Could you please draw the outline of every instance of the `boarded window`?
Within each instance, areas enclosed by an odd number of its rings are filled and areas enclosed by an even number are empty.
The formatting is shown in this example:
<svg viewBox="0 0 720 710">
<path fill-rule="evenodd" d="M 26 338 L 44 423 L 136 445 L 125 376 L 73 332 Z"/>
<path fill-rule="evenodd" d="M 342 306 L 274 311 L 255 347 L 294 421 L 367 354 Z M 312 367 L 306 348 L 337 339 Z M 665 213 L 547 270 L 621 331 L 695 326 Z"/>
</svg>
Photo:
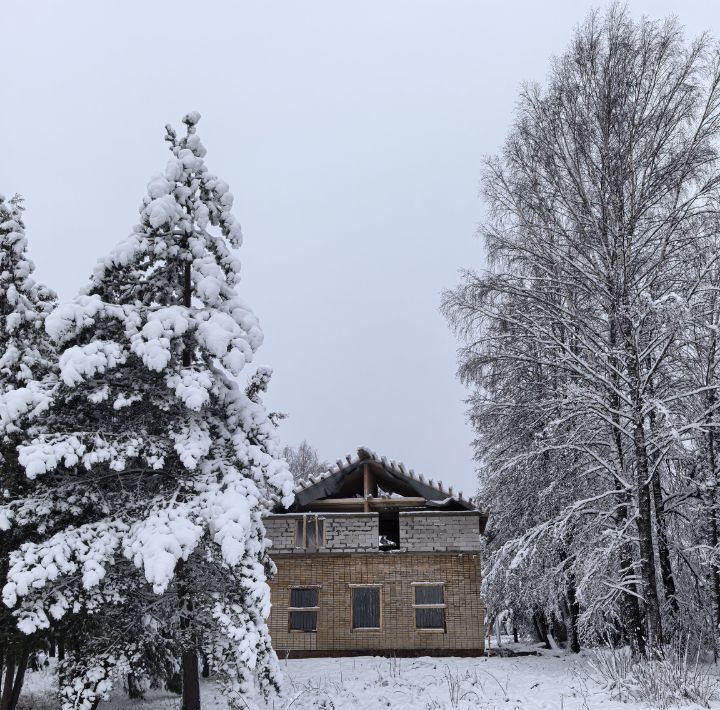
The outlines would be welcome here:
<svg viewBox="0 0 720 710">
<path fill-rule="evenodd" d="M 443 585 L 417 585 L 414 587 L 415 591 L 415 604 L 418 605 L 439 604 L 443 606 L 444 602 Z"/>
<path fill-rule="evenodd" d="M 325 521 L 316 515 L 304 515 L 296 520 L 295 547 L 312 551 L 316 550 L 324 545 L 324 541 L 325 531 L 324 527 Z"/>
<path fill-rule="evenodd" d="M 352 590 L 352 629 L 379 629 L 381 626 L 381 590 L 379 586 L 354 586 Z"/>
<path fill-rule="evenodd" d="M 297 587 L 290 590 L 290 607 L 294 608 L 317 607 L 319 598 L 319 587 Z"/>
<path fill-rule="evenodd" d="M 431 584 L 423 583 L 425 584 L 414 584 L 414 596 L 415 624 L 417 629 L 421 629 L 445 631 L 445 616 L 444 589 L 443 585 Z"/>
<path fill-rule="evenodd" d="M 317 628 L 317 611 L 303 611 L 291 610 L 289 613 L 289 627 L 290 631 L 316 632 Z"/>
<path fill-rule="evenodd" d="M 290 589 L 289 624 L 289 631 L 315 632 L 317 629 L 317 615 L 319 607 L 319 587 L 296 587 Z"/>
<path fill-rule="evenodd" d="M 416 628 L 421 629 L 444 629 L 445 627 L 444 608 L 416 608 Z"/>
</svg>

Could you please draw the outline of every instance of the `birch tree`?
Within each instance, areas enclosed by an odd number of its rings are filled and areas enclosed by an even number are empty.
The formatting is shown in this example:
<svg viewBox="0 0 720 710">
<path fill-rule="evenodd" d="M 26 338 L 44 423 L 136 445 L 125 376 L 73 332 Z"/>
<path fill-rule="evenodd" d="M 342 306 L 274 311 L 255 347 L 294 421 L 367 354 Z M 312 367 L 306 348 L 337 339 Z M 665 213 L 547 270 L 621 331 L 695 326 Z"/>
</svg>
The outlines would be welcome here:
<svg viewBox="0 0 720 710">
<path fill-rule="evenodd" d="M 288 463 L 289 468 L 293 476 L 296 481 L 305 480 L 314 475 L 318 475 L 328 470 L 330 466 L 328 462 L 320 460 L 317 450 L 311 446 L 307 440 L 303 440 L 296 448 L 286 445 L 283 449 L 283 456 Z"/>
<path fill-rule="evenodd" d="M 677 21 L 633 21 L 626 10 L 614 5 L 604 16 L 594 12 L 576 31 L 567 51 L 554 61 L 546 86 L 526 85 L 520 96 L 516 121 L 500 156 L 487 159 L 482 183 L 489 216 L 482 228 L 491 267 L 487 272 L 467 272 L 460 287 L 445 295 L 444 310 L 463 341 L 460 372 L 472 390 L 470 415 L 474 422 L 515 412 L 531 389 L 542 397 L 528 400 L 534 405 L 531 425 L 521 422 L 518 434 L 502 441 L 497 427 L 479 428 L 478 449 L 497 451 L 492 473 L 480 462 L 481 489 L 487 488 L 491 509 L 503 486 L 486 487 L 486 481 L 527 460 L 559 459 L 555 481 L 570 479 L 571 491 L 563 490 L 560 508 L 539 512 L 539 521 L 529 529 L 511 525 L 504 533 L 505 542 L 491 562 L 488 579 L 507 577 L 508 568 L 547 553 L 547 540 L 552 540 L 566 578 L 572 579 L 586 632 L 623 633 L 640 652 L 663 645 L 663 624 L 677 604 L 661 478 L 669 462 L 682 455 L 697 429 L 708 429 L 701 411 L 687 409 L 697 392 L 715 389 L 676 378 L 691 314 L 716 255 L 697 272 L 686 269 L 706 243 L 698 226 L 703 216 L 715 209 L 718 192 L 717 141 L 720 124 L 717 52 L 706 37 L 687 43 Z M 500 390 L 498 382 L 522 369 L 533 372 L 534 381 L 510 381 Z M 530 467 L 525 472 L 533 481 L 538 469 Z M 512 484 L 501 493 L 514 498 Z"/>
</svg>

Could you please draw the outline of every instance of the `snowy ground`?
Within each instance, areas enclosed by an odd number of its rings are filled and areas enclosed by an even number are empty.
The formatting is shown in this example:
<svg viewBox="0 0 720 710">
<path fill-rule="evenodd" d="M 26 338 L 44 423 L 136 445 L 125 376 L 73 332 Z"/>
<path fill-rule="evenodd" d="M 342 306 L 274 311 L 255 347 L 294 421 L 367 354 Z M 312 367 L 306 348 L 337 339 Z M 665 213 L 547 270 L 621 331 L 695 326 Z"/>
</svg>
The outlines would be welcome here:
<svg viewBox="0 0 720 710">
<path fill-rule="evenodd" d="M 558 653 L 539 656 L 476 658 L 431 658 L 393 659 L 370 657 L 282 661 L 282 666 L 286 676 L 286 687 L 283 697 L 272 700 L 265 707 L 269 710 L 378 710 L 388 708 L 395 710 L 611 710 L 639 710 L 649 705 L 622 702 L 592 679 L 589 655 L 569 656 Z M 30 674 L 20 710 L 57 710 L 48 691 L 52 681 L 50 672 Z M 99 707 L 109 710 L 176 710 L 180 707 L 177 696 L 155 691 L 144 701 L 130 701 L 121 695 Z M 203 710 L 227 710 L 227 704 L 209 681 L 203 687 Z M 714 701 L 711 707 L 720 709 L 720 701 Z M 684 706 L 696 710 L 698 705 Z"/>
</svg>

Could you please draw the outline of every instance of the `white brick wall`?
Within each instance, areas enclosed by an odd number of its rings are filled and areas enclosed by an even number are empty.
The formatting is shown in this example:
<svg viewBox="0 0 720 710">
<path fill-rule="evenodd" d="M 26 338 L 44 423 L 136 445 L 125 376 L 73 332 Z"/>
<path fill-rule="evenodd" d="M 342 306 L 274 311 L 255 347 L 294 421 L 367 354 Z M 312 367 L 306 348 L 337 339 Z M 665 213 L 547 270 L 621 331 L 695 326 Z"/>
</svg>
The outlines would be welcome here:
<svg viewBox="0 0 720 710">
<path fill-rule="evenodd" d="M 473 511 L 461 512 L 428 511 L 400 512 L 400 550 L 411 552 L 475 552 L 480 550 L 479 513 Z M 317 517 L 325 523 L 325 544 L 318 549 L 318 553 L 347 552 L 378 552 L 379 533 L 377 513 L 319 513 Z M 304 514 L 277 514 L 266 517 L 265 522 L 268 538 L 273 542 L 271 552 L 287 554 L 305 554 L 305 550 L 294 546 L 297 520 L 302 518 Z M 314 520 L 315 514 L 306 514 L 308 526 Z"/>
<path fill-rule="evenodd" d="M 473 511 L 459 512 L 421 511 L 423 512 L 400 512 L 400 545 L 402 551 L 421 552 L 471 552 L 480 550 L 479 514 Z"/>
<path fill-rule="evenodd" d="M 338 552 L 379 552 L 379 530 L 378 515 L 374 513 L 318 513 L 316 517 L 324 522 L 325 534 L 325 543 L 316 551 L 321 553 Z M 276 514 L 265 517 L 265 525 L 268 538 L 272 541 L 271 552 L 297 554 L 305 554 L 305 550 L 294 546 L 297 521 L 302 518 L 304 514 Z M 315 513 L 307 513 L 307 525 L 314 524 Z"/>
</svg>

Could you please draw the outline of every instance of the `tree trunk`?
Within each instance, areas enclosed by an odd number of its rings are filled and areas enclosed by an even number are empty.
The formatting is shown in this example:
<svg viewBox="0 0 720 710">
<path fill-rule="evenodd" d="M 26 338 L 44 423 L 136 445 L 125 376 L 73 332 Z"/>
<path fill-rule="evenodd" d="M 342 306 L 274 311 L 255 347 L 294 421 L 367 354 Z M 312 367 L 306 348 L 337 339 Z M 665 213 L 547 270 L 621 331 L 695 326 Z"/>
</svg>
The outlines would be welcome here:
<svg viewBox="0 0 720 710">
<path fill-rule="evenodd" d="M 705 477 L 705 504 L 708 522 L 707 526 L 710 545 L 715 550 L 720 542 L 720 524 L 718 520 L 717 477 L 714 431 L 714 422 L 716 398 L 714 389 L 710 389 L 707 395 L 707 402 L 706 409 L 708 413 L 707 420 L 708 430 L 706 435 L 707 449 L 707 463 L 709 471 Z M 715 648 L 717 653 L 717 631 L 720 626 L 720 570 L 717 564 L 711 564 L 711 583 L 715 614 L 714 635 Z M 713 341 L 711 348 L 711 361 L 714 361 L 715 349 Z"/>
<path fill-rule="evenodd" d="M 635 582 L 630 582 L 628 591 L 623 594 L 623 606 L 626 623 L 625 628 L 629 636 L 629 642 L 633 652 L 644 656 L 646 652 L 646 645 L 641 612 L 637 592 L 637 588 Z M 617 509 L 617 527 L 621 528 L 630 517 L 632 506 L 632 499 L 628 491 L 621 489 L 617 489 L 620 504 Z M 627 575 L 634 576 L 634 565 L 629 543 L 624 543 L 621 548 L 620 555 L 621 572 L 623 576 Z M 614 434 L 616 448 L 619 461 L 623 461 L 623 448 L 618 428 Z"/>
<path fill-rule="evenodd" d="M 190 308 L 192 304 L 191 262 L 186 261 L 184 265 L 183 274 L 183 306 Z M 183 349 L 182 358 L 183 367 L 190 367 L 192 364 L 192 353 L 186 342 L 186 347 Z"/>
<path fill-rule="evenodd" d="M 64 667 L 65 655 L 65 642 L 64 637 L 61 636 L 57 638 L 57 648 L 58 670 L 58 679 L 61 688 L 65 682 L 65 671 Z"/>
<path fill-rule="evenodd" d="M 679 609 L 677 600 L 675 583 L 671 563 L 666 524 L 664 504 L 660 482 L 659 470 L 655 470 L 652 480 L 652 492 L 656 523 L 656 536 L 660 566 L 660 571 L 665 597 L 673 613 L 677 614 Z"/>
<path fill-rule="evenodd" d="M 569 581 L 567 588 L 566 617 L 565 622 L 568 646 L 573 653 L 579 653 L 581 649 L 578 630 L 578 621 L 580 613 L 580 608 L 575 591 L 574 581 Z"/>
<path fill-rule="evenodd" d="M 203 653 L 202 656 L 202 678 L 209 678 L 210 674 L 209 658 L 208 658 L 207 654 Z"/>
<path fill-rule="evenodd" d="M 180 627 L 184 632 L 182 641 L 183 647 L 181 659 L 182 671 L 182 710 L 201 710 L 199 679 L 198 658 L 195 639 L 191 631 L 191 621 L 193 614 L 193 604 L 187 586 L 185 575 L 184 563 L 181 559 L 177 564 L 176 573 L 178 594 L 180 609 Z"/>
<path fill-rule="evenodd" d="M 14 653 L 8 651 L 5 667 L 5 674 L 0 702 L 0 710 L 11 710 L 11 702 L 13 691 L 13 683 L 15 675 L 16 661 Z"/>
<path fill-rule="evenodd" d="M 186 649 L 182 655 L 183 683 L 182 710 L 201 710 L 200 691 L 198 669 L 198 657 L 195 649 Z"/>
<path fill-rule="evenodd" d="M 134 673 L 130 672 L 127 676 L 128 697 L 131 699 L 141 699 L 144 697 L 144 693 L 138 682 Z"/>
<path fill-rule="evenodd" d="M 652 652 L 662 645 L 662 626 L 657 589 L 657 578 L 652 531 L 652 515 L 649 471 L 641 401 L 635 399 L 635 410 L 633 439 L 635 448 L 636 479 L 638 500 L 638 508 L 637 525 L 639 538 L 641 579 L 644 599 L 648 650 Z"/>
<path fill-rule="evenodd" d="M 660 573 L 665 599 L 673 614 L 678 614 L 678 606 L 674 576 L 672 570 L 667 531 L 667 523 L 662 492 L 659 459 L 656 463 L 652 477 L 651 486 L 653 507 L 655 516 L 655 537 L 660 565 Z M 649 414 L 649 425 L 651 433 L 656 431 L 656 416 L 653 409 Z M 651 398 L 655 398 L 654 384 L 650 378 L 647 386 L 648 394 Z M 652 369 L 652 361 L 648 361 L 648 369 Z M 672 474 L 668 463 L 667 464 L 669 474 Z"/>
<path fill-rule="evenodd" d="M 617 528 L 622 528 L 632 515 L 633 503 L 631 493 L 620 484 L 625 472 L 625 450 L 619 413 L 621 408 L 620 398 L 617 392 L 619 388 L 619 377 L 617 373 L 619 366 L 619 360 L 615 353 L 618 342 L 618 316 L 614 307 L 608 312 L 609 328 L 608 336 L 611 354 L 610 358 L 613 388 L 610 398 L 613 413 L 611 435 L 615 450 L 618 479 L 616 485 L 619 502 L 616 522 Z M 629 640 L 633 652 L 645 656 L 646 648 L 642 617 L 637 591 L 637 586 L 634 581 L 628 583 L 629 589 L 623 595 L 622 602 Z M 620 554 L 621 574 L 634 576 L 633 550 L 629 541 L 621 545 Z"/>
<path fill-rule="evenodd" d="M 547 625 L 541 612 L 535 612 L 533 615 L 533 621 L 539 640 L 545 644 L 545 648 L 549 650 L 551 647 L 548 637 Z"/>
<path fill-rule="evenodd" d="M 709 493 L 707 507 L 708 507 L 710 535 L 710 545 L 712 549 L 716 549 L 720 543 L 720 527 L 717 514 L 716 491 L 714 488 Z M 720 628 L 720 570 L 717 564 L 712 564 L 711 569 L 712 587 L 715 609 L 715 629 Z"/>
<path fill-rule="evenodd" d="M 16 674 L 15 675 L 10 704 L 10 710 L 15 710 L 18 703 L 24 682 L 25 675 L 30 655 L 29 649 L 24 649 L 21 653 Z"/>
<path fill-rule="evenodd" d="M 569 648 L 575 653 L 579 653 L 580 649 L 580 645 L 577 624 L 580 613 L 580 608 L 576 595 L 575 578 L 570 566 L 566 565 L 568 558 L 565 550 L 571 547 L 572 539 L 566 539 L 562 547 L 558 548 L 558 556 L 564 567 L 567 573 L 567 579 L 565 593 L 565 597 L 562 601 L 563 611 L 563 621 L 565 628 L 565 634 Z"/>
<path fill-rule="evenodd" d="M 3 673 L 6 652 L 7 650 L 5 646 L 1 646 L 0 649 L 0 698 L 3 686 L 2 681 L 2 671 Z"/>
<path fill-rule="evenodd" d="M 182 654 L 182 675 L 183 679 L 182 710 L 201 710 L 197 652 L 191 639 L 187 639 L 187 645 Z M 188 629 L 192 615 L 192 603 L 182 580 L 183 568 L 183 562 L 179 561 L 177 569 L 178 579 L 178 589 L 180 593 L 181 613 L 181 628 Z M 191 262 L 186 260 L 183 270 L 183 306 L 189 308 L 192 304 L 192 293 Z M 182 362 L 184 367 L 190 367 L 192 363 L 192 353 L 187 344 L 182 353 Z"/>
<path fill-rule="evenodd" d="M 651 485 L 649 467 L 641 385 L 641 366 L 634 346 L 632 327 L 626 320 L 625 337 L 628 356 L 627 363 L 629 378 L 632 384 L 631 396 L 632 402 L 632 432 L 635 460 L 635 480 L 637 491 L 637 524 L 640 555 L 639 563 L 645 614 L 647 652 L 653 653 L 662 644 L 662 626 L 657 588 L 657 577 L 653 536 Z"/>
</svg>

